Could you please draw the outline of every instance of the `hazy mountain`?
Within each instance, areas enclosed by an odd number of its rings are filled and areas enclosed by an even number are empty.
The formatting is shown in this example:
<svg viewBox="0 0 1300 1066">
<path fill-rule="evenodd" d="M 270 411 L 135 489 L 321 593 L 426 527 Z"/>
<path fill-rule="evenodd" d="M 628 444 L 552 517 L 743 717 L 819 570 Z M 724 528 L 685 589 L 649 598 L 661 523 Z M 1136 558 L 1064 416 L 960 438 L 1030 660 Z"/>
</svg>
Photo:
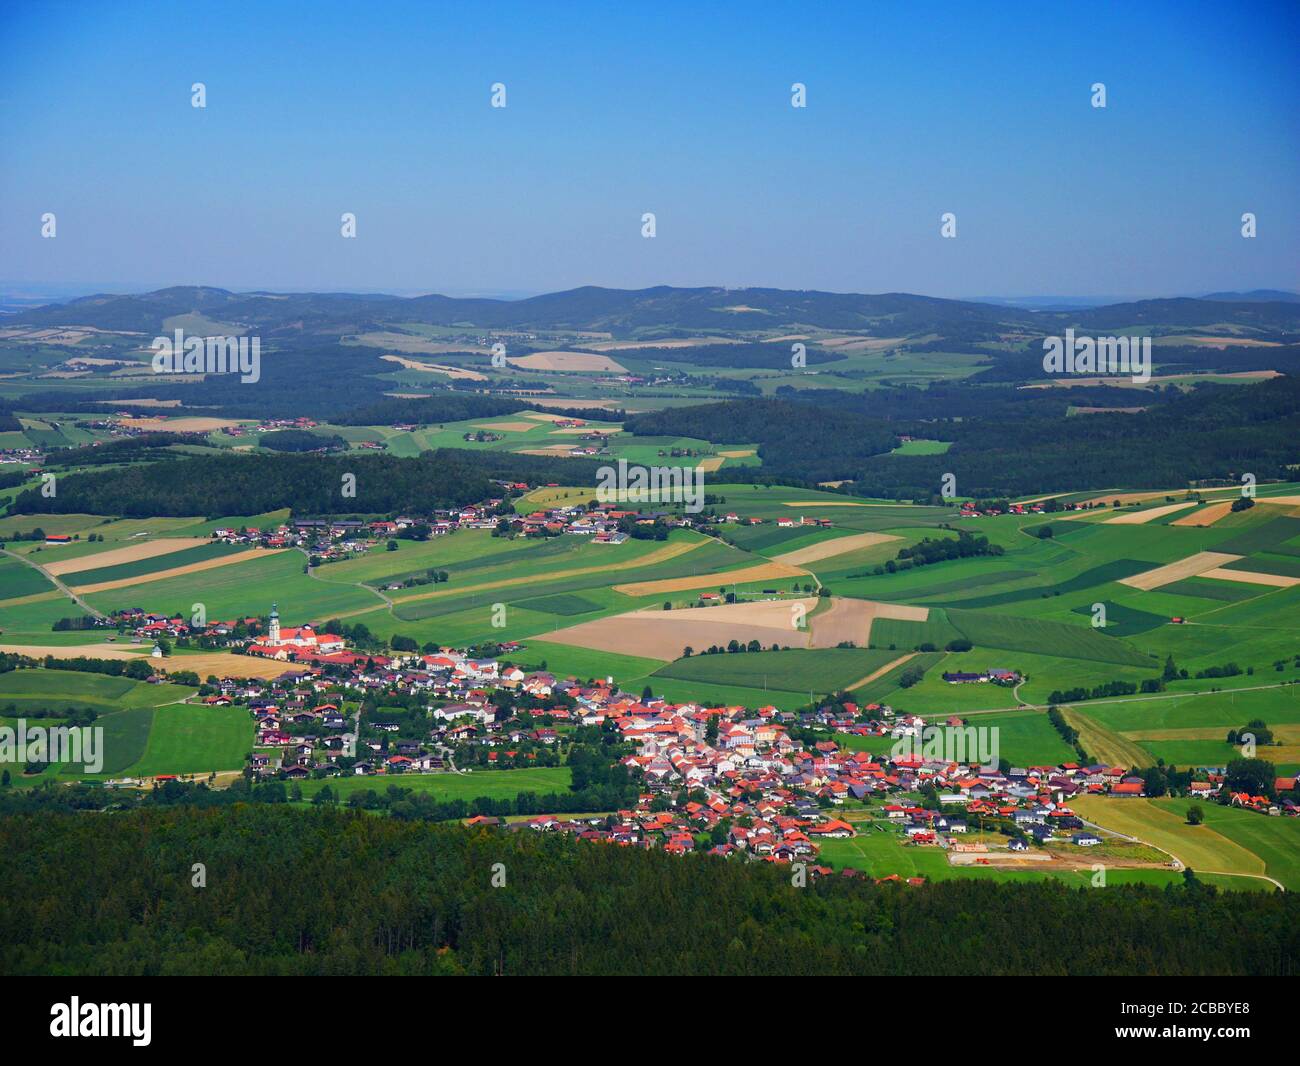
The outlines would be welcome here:
<svg viewBox="0 0 1300 1066">
<path fill-rule="evenodd" d="M 135 295 L 93 295 L 14 314 L 8 322 L 38 325 L 79 325 L 155 334 L 174 316 L 195 314 L 233 329 L 296 335 L 342 335 L 408 322 L 487 329 L 543 329 L 602 330 L 621 336 L 646 328 L 668 337 L 675 332 L 808 329 L 867 330 L 894 337 L 939 332 L 948 340 L 971 342 L 994 339 L 1005 325 L 1049 330 L 1071 326 L 1105 328 L 1147 325 L 1197 326 L 1227 321 L 1245 325 L 1292 328 L 1300 323 L 1300 296 L 1270 302 L 1253 293 L 1242 299 L 1204 300 L 1185 298 L 1140 301 L 1099 307 L 1041 311 L 901 293 L 854 294 L 796 290 L 655 287 L 635 291 L 590 286 L 515 300 L 450 297 L 438 294 L 408 298 L 379 294 L 234 292 L 212 287 L 172 287 Z"/>
<path fill-rule="evenodd" d="M 1300 293 L 1278 290 L 1261 289 L 1244 292 L 1222 292 L 1208 294 L 1199 298 L 1206 301 L 1243 302 L 1277 302 L 1300 303 Z"/>
</svg>

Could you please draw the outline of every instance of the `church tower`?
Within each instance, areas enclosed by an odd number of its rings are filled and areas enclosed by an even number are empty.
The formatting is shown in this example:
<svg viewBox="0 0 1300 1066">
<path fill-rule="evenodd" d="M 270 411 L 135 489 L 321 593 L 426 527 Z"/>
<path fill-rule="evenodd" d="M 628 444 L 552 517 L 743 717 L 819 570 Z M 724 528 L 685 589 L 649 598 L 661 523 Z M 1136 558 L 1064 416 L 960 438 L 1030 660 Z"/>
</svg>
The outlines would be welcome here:
<svg viewBox="0 0 1300 1066">
<path fill-rule="evenodd" d="M 275 645 L 280 642 L 280 623 L 277 605 L 273 603 L 272 610 L 269 617 L 269 621 L 267 639 L 268 644 Z"/>
</svg>

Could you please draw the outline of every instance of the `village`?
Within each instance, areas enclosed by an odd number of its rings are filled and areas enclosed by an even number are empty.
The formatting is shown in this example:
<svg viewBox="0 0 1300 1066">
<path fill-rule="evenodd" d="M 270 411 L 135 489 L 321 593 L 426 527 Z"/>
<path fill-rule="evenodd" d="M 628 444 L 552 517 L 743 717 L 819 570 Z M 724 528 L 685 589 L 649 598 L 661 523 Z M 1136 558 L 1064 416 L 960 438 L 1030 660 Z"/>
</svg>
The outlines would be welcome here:
<svg viewBox="0 0 1300 1066">
<path fill-rule="evenodd" d="M 834 872 L 818 859 L 825 844 L 867 833 L 891 832 L 899 847 L 938 849 L 955 865 L 1016 865 L 1088 850 L 1113 841 L 1080 818 L 1070 803 L 1082 796 L 1141 797 L 1145 781 L 1124 767 L 1075 763 L 1020 767 L 932 755 L 916 741 L 939 730 L 958 735 L 974 731 L 956 715 L 936 723 L 883 704 L 827 700 L 799 711 L 669 702 L 648 692 L 629 695 L 607 680 L 579 680 L 517 665 L 528 649 L 514 642 L 481 649 L 432 648 L 374 653 L 351 649 L 343 637 L 310 625 L 282 626 L 275 606 L 268 618 L 216 624 L 214 631 L 241 629 L 244 653 L 284 661 L 286 671 L 270 680 L 209 678 L 197 697 L 206 705 L 245 707 L 255 723 L 255 747 L 244 773 L 251 781 L 295 783 L 367 778 L 375 784 L 357 803 L 419 777 L 564 765 L 564 752 L 577 738 L 598 736 L 631 785 L 619 809 L 593 813 L 538 812 L 475 800 L 456 813 L 471 825 L 574 834 L 578 838 L 682 854 L 698 851 L 739 861 L 803 863 L 814 876 Z M 1269 814 L 1300 815 L 1292 801 L 1233 794 L 1227 802 Z M 1225 786 L 1221 767 L 1192 782 L 1188 795 L 1214 803 Z M 140 624 L 143 636 L 174 625 L 166 620 Z"/>
</svg>

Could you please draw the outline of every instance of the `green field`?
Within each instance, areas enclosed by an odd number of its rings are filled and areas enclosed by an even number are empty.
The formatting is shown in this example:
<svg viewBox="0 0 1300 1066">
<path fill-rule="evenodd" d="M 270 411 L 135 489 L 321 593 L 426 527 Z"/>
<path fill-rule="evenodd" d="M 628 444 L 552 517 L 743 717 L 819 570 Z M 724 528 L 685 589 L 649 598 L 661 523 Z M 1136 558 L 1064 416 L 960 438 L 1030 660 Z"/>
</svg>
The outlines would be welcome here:
<svg viewBox="0 0 1300 1066">
<path fill-rule="evenodd" d="M 740 686 L 778 690 L 806 694 L 810 691 L 825 693 L 848 689 L 883 666 L 897 658 L 897 654 L 877 650 L 832 648 L 697 655 L 672 662 L 655 672 L 654 677 L 726 686 Z"/>
<path fill-rule="evenodd" d="M 429 794 L 439 800 L 462 799 L 468 801 L 481 797 L 513 800 L 520 791 L 540 794 L 568 792 L 572 775 L 567 767 L 554 767 L 516 770 L 491 770 L 460 773 L 370 775 L 303 781 L 301 786 L 304 797 L 309 799 L 325 785 L 344 800 L 356 792 L 370 790 L 383 793 L 390 785 Z"/>
<path fill-rule="evenodd" d="M 923 877 L 929 880 L 973 879 L 1003 881 L 1061 880 L 1071 887 L 1088 888 L 1092 882 L 1091 869 L 1076 870 L 1058 867 L 1040 870 L 1029 868 L 1008 869 L 974 866 L 953 866 L 948 863 L 947 853 L 940 848 L 905 845 L 899 833 L 891 828 L 876 829 L 869 823 L 859 823 L 859 834 L 852 838 L 821 841 L 819 861 L 836 868 L 851 867 L 874 877 Z M 1182 876 L 1177 871 L 1153 868 L 1112 868 L 1107 871 L 1106 883 L 1108 888 L 1131 884 L 1165 885 L 1182 883 Z M 1232 878 L 1212 879 L 1215 884 L 1228 886 Z M 1242 889 L 1253 887 L 1247 882 L 1229 886 Z"/>
<path fill-rule="evenodd" d="M 54 590 L 54 585 L 40 571 L 18 559 L 0 556 L 0 599 L 6 600 L 26 597 Z"/>
<path fill-rule="evenodd" d="M 63 575 L 63 582 L 73 588 L 83 585 L 134 578 L 145 580 L 151 575 L 205 561 L 244 553 L 253 550 L 248 546 L 215 542 L 208 544 L 195 546 L 167 554 L 114 565 L 89 568 L 94 562 L 94 555 L 85 558 L 88 568 Z"/>
<path fill-rule="evenodd" d="M 1114 799 L 1087 797 L 1073 801 L 1072 806 L 1087 820 L 1152 844 L 1172 854 L 1197 872 L 1271 877 L 1293 891 L 1300 887 L 1300 822 L 1287 818 L 1275 818 L 1249 811 L 1221 807 L 1215 803 L 1198 801 L 1206 817 L 1203 825 L 1191 826 L 1186 823 L 1186 811 L 1193 801 L 1185 799 Z"/>
</svg>

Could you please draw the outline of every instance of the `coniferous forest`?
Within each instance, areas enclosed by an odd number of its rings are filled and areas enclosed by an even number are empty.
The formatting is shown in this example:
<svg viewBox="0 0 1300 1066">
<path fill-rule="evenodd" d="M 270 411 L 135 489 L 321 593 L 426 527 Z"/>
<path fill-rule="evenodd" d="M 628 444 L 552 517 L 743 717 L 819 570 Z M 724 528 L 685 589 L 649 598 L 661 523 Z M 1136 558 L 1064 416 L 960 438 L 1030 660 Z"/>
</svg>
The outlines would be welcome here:
<svg viewBox="0 0 1300 1066">
<path fill-rule="evenodd" d="M 984 974 L 1291 975 L 1300 949 L 1300 903 L 1292 893 L 1222 893 L 1195 880 L 1167 888 L 1074 889 L 1051 883 L 941 882 L 921 889 L 830 875 L 793 888 L 790 868 L 593 844 L 534 831 L 433 826 L 350 812 L 239 804 L 215 809 L 167 807 L 112 814 L 38 812 L 0 817 L 0 971 L 12 974 L 182 975 L 537 974 L 859 975 Z"/>
</svg>

